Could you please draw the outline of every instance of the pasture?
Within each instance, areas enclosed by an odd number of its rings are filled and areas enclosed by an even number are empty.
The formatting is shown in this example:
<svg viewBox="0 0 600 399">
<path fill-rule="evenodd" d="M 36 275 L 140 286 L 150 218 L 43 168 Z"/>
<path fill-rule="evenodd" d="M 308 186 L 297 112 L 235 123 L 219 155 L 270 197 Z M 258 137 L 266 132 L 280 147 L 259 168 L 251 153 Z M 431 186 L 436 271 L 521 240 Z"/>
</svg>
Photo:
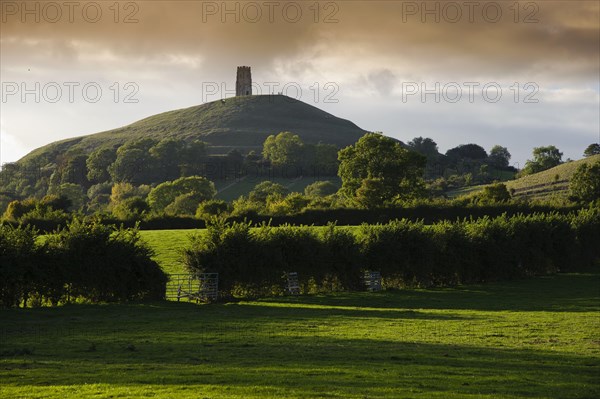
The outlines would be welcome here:
<svg viewBox="0 0 600 399">
<path fill-rule="evenodd" d="M 567 162 L 550 169 L 513 180 L 505 181 L 504 182 L 509 190 L 514 189 L 514 197 L 526 197 L 536 199 L 547 199 L 552 197 L 561 198 L 566 198 L 569 193 L 569 186 L 570 180 L 577 169 L 580 165 L 586 163 L 589 165 L 600 160 L 600 155 L 595 155 L 575 161 Z M 483 190 L 486 185 L 480 185 L 476 186 L 471 186 L 449 191 L 446 194 L 451 198 L 469 194 Z"/>
<path fill-rule="evenodd" d="M 513 282 L 442 289 L 387 291 L 376 293 L 345 293 L 323 296 L 281 297 L 248 302 L 202 305 L 184 302 L 135 303 L 114 305 L 71 305 L 53 308 L 1 309 L 0 352 L 0 398 L 112 398 L 116 397 L 199 398 L 504 398 L 591 398 L 600 396 L 600 328 L 599 275 L 562 275 Z"/>
</svg>

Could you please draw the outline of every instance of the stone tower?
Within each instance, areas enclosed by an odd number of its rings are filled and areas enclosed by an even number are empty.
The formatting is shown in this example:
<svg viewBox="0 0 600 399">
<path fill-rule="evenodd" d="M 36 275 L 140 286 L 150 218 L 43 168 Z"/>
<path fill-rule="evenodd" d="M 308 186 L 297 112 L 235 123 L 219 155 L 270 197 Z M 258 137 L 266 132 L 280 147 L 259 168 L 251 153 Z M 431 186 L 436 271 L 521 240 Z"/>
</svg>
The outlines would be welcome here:
<svg viewBox="0 0 600 399">
<path fill-rule="evenodd" d="M 252 95 L 252 86 L 251 71 L 249 66 L 237 66 L 236 92 L 236 96 L 248 96 Z"/>
</svg>

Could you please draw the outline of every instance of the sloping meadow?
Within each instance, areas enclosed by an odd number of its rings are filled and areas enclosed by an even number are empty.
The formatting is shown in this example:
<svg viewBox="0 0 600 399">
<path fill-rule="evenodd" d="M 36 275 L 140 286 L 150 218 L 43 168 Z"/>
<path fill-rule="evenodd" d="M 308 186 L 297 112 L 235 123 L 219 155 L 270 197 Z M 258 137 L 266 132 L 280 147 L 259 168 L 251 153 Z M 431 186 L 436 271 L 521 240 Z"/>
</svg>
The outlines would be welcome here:
<svg viewBox="0 0 600 399">
<path fill-rule="evenodd" d="M 259 227 L 251 229 L 251 223 L 216 223 L 207 227 L 207 232 L 194 236 L 190 245 L 184 252 L 184 264 L 193 273 L 218 272 L 222 297 L 250 297 L 281 294 L 287 272 L 298 272 L 302 292 L 309 293 L 363 289 L 361 277 L 366 270 L 381 271 L 383 288 L 390 288 L 442 286 L 505 280 L 563 272 L 577 272 L 598 269 L 600 256 L 600 210 L 586 209 L 570 214 L 540 214 L 441 222 L 430 225 L 406 220 L 398 220 L 386 224 L 364 225 L 353 228 L 330 225 L 326 227 L 302 226 Z"/>
</svg>

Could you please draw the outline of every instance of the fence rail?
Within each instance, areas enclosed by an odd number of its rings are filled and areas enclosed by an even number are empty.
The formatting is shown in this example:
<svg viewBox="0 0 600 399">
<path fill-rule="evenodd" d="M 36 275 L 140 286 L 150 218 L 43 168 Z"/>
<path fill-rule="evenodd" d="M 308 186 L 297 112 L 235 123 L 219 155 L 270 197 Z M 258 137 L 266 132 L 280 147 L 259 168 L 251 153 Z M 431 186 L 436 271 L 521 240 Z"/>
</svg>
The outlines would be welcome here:
<svg viewBox="0 0 600 399">
<path fill-rule="evenodd" d="M 198 275 L 190 274 L 171 274 L 170 279 L 166 287 L 166 299 L 179 301 L 182 299 L 188 299 L 188 301 L 204 302 L 215 301 L 218 297 L 218 273 L 203 273 Z"/>
</svg>

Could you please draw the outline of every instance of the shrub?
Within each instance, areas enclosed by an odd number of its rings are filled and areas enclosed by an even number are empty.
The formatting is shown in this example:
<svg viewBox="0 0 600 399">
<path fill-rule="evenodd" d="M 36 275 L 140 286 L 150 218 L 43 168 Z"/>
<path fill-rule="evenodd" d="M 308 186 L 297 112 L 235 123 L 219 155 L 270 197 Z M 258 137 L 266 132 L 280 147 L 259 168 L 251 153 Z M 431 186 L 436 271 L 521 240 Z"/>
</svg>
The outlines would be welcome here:
<svg viewBox="0 0 600 399">
<path fill-rule="evenodd" d="M 265 224 L 253 230 L 249 222 L 228 224 L 222 221 L 208 227 L 208 234 L 196 237 L 185 253 L 185 264 L 193 273 L 220 272 L 220 287 L 226 297 L 266 295 L 278 292 L 272 287 L 284 284 L 281 277 L 285 272 L 298 272 L 303 291 L 310 292 L 356 289 L 360 287 L 361 272 L 367 269 L 381 271 L 384 287 L 420 286 L 424 287 L 495 281 L 542 275 L 563 271 L 586 271 L 598 266 L 600 258 L 600 209 L 590 209 L 562 216 L 558 213 L 488 217 L 451 222 L 443 221 L 429 225 L 404 219 L 376 225 L 363 224 L 353 233 L 348 230 L 330 225 L 324 228 L 284 226 L 277 228 Z"/>
<path fill-rule="evenodd" d="M 9 307 L 18 305 L 23 300 L 26 302 L 32 286 L 36 284 L 34 272 L 35 262 L 35 254 L 34 250 L 36 233 L 32 228 L 15 227 L 8 225 L 0 225 L 0 302 L 2 306 Z"/>
<path fill-rule="evenodd" d="M 42 243 L 36 245 L 36 234 L 31 228 L 0 226 L 0 298 L 3 306 L 27 306 L 30 299 L 37 304 L 49 303 L 53 305 L 74 300 L 81 300 L 95 302 L 106 302 L 164 298 L 167 277 L 151 258 L 152 252 L 140 239 L 137 229 L 118 229 L 95 222 L 85 223 L 76 219 L 64 228 L 45 238 Z"/>
<path fill-rule="evenodd" d="M 196 217 L 199 219 L 206 220 L 212 217 L 219 216 L 227 216 L 232 210 L 232 206 L 226 202 L 222 200 L 210 200 L 204 202 L 199 205 L 196 211 Z"/>
</svg>

